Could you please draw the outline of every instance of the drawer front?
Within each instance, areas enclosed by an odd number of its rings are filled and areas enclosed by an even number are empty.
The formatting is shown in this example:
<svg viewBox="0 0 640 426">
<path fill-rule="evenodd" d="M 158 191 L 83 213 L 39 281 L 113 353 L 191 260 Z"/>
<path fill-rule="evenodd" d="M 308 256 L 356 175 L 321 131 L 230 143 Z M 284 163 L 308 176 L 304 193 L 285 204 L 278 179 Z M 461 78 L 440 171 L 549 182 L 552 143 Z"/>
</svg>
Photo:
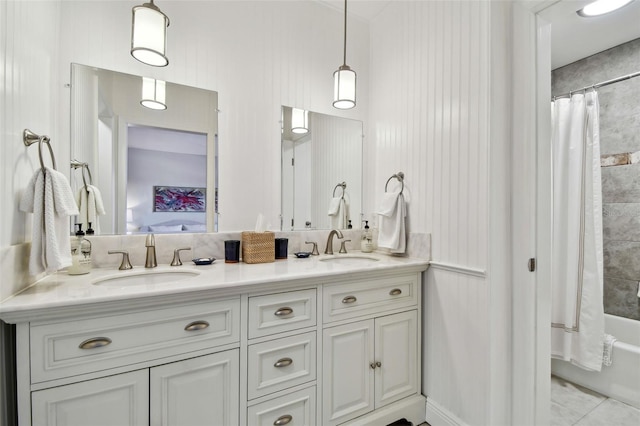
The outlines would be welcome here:
<svg viewBox="0 0 640 426">
<path fill-rule="evenodd" d="M 311 289 L 259 296 L 249 297 L 248 337 L 254 338 L 316 325 L 316 289 Z"/>
<path fill-rule="evenodd" d="M 32 324 L 30 328 L 31 360 L 31 379 L 34 383 L 102 370 L 232 343 L 239 342 L 240 320 L 240 299 L 236 298 L 222 301 L 183 305 L 178 307 L 59 323 Z"/>
<path fill-rule="evenodd" d="M 248 407 L 247 415 L 247 424 L 257 426 L 277 426 L 281 425 L 312 426 L 316 424 L 316 394 L 315 387 L 310 387 L 281 397 L 272 399 L 256 405 Z"/>
<path fill-rule="evenodd" d="M 324 322 L 328 323 L 334 321 L 366 315 L 379 314 L 385 311 L 407 307 L 416 306 L 418 302 L 418 274 L 411 274 L 402 276 L 380 279 L 362 280 L 345 283 L 328 284 L 323 287 L 323 300 Z"/>
<path fill-rule="evenodd" d="M 252 399 L 297 385 L 316 380 L 316 332 L 311 332 L 303 334 L 275 340 L 249 346 L 248 353 L 248 399 Z"/>
</svg>

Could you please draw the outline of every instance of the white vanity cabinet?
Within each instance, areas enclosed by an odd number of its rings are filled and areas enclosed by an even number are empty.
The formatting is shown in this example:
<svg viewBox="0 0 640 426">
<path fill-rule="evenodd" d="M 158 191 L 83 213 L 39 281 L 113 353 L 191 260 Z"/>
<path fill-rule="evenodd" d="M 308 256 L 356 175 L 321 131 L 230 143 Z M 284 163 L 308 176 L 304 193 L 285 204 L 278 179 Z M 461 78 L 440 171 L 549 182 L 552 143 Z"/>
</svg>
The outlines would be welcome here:
<svg viewBox="0 0 640 426">
<path fill-rule="evenodd" d="M 306 289 L 259 295 L 249 296 L 247 367 L 247 425 L 316 425 L 317 335 L 317 288 Z"/>
<path fill-rule="evenodd" d="M 337 425 L 366 414 L 399 400 L 419 393 L 419 333 L 417 300 L 419 295 L 418 276 L 409 276 L 340 284 L 324 287 L 324 308 L 327 315 L 323 332 L 323 425 Z M 339 321 L 337 319 L 363 317 L 367 318 L 355 321 Z"/>
<path fill-rule="evenodd" d="M 421 395 L 421 275 L 426 263 L 409 260 L 388 260 L 389 267 L 352 269 L 310 260 L 300 262 L 231 266 L 240 269 L 247 281 L 226 285 L 220 270 L 227 265 L 218 265 L 186 291 L 178 287 L 147 293 L 132 289 L 97 290 L 78 304 L 76 298 L 94 290 L 82 278 L 72 277 L 68 283 L 53 281 L 58 295 L 66 296 L 63 303 L 28 304 L 23 294 L 1 307 L 12 307 L 11 315 L 1 314 L 16 323 L 17 394 L 19 426 L 202 426 L 294 425 L 301 426 L 383 426 L 403 418 L 417 424 L 425 420 L 426 398 Z M 41 288 L 34 288 L 31 295 L 36 301 L 48 290 L 46 280 Z M 298 277 L 281 273 L 299 268 Z M 134 290 L 139 297 L 129 297 Z"/>
<path fill-rule="evenodd" d="M 239 424 L 239 397 L 240 297 L 181 304 L 172 307 L 122 313 L 118 315 L 96 315 L 61 321 L 49 320 L 22 324 L 19 328 L 19 341 L 28 340 L 29 345 L 18 345 L 28 351 L 30 383 L 20 382 L 19 387 L 27 387 L 29 392 L 19 391 L 22 401 L 31 396 L 30 404 L 21 403 L 20 424 L 72 426 L 101 425 L 173 425 L 180 426 L 210 424 L 230 425 Z M 22 408 L 30 406 L 30 413 Z"/>
</svg>

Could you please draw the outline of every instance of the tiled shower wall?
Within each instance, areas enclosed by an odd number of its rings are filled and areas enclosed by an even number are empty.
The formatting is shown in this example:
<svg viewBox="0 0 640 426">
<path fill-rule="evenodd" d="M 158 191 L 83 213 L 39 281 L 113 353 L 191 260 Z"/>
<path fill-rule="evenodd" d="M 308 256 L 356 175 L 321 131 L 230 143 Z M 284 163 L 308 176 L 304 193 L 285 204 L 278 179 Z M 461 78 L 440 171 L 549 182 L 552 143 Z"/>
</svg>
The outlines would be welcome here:
<svg viewBox="0 0 640 426">
<path fill-rule="evenodd" d="M 640 277 L 640 76 L 598 89 L 600 106 L 600 138 L 602 162 L 603 222 L 604 248 L 604 301 L 605 313 L 640 320 L 640 300 L 637 296 Z M 552 71 L 552 94 L 558 95 L 590 85 L 640 71 L 640 38 Z"/>
</svg>

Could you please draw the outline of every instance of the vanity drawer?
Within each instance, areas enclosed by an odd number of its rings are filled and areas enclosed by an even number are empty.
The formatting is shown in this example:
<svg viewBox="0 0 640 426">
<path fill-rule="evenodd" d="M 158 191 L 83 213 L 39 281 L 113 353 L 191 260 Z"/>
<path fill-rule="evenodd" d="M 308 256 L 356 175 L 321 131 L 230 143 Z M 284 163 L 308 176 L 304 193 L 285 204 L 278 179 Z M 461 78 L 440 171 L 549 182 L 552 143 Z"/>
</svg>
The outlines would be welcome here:
<svg viewBox="0 0 640 426">
<path fill-rule="evenodd" d="M 316 380 L 316 331 L 248 346 L 248 399 L 252 399 L 297 385 Z"/>
<path fill-rule="evenodd" d="M 108 369 L 232 343 L 239 342 L 240 318 L 240 298 L 182 305 L 176 307 L 57 323 L 30 324 L 31 362 L 31 381 L 34 383 Z"/>
<path fill-rule="evenodd" d="M 380 313 L 385 311 L 418 305 L 418 274 L 408 274 L 387 278 L 353 281 L 345 283 L 328 284 L 323 287 L 323 317 L 325 323 L 367 315 Z"/>
<path fill-rule="evenodd" d="M 247 416 L 247 424 L 254 426 L 290 425 L 311 426 L 316 424 L 316 390 L 314 386 L 248 407 Z"/>
<path fill-rule="evenodd" d="M 248 335 L 249 339 L 316 325 L 316 288 L 296 291 L 249 297 Z"/>
</svg>

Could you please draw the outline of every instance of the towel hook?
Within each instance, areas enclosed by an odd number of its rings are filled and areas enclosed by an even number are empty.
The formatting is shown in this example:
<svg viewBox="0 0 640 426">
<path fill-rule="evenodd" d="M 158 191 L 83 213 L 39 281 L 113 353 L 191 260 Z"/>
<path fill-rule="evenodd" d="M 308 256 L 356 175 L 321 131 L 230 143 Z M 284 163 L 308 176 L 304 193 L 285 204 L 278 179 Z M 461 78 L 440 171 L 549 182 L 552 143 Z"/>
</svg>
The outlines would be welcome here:
<svg viewBox="0 0 640 426">
<path fill-rule="evenodd" d="M 57 170 L 55 157 L 52 148 L 50 144 L 50 139 L 48 136 L 44 135 L 41 136 L 34 133 L 28 129 L 23 130 L 23 141 L 25 146 L 29 146 L 37 142 L 38 142 L 39 154 L 39 158 L 42 169 L 44 172 L 45 168 L 42 151 L 42 145 L 46 143 L 49 151 L 52 162 L 53 168 L 55 170 Z"/>
<path fill-rule="evenodd" d="M 387 192 L 387 188 L 390 181 L 395 178 L 396 179 L 400 182 L 402 186 L 401 189 L 400 194 L 402 194 L 404 189 L 404 177 L 405 177 L 404 173 L 400 171 L 400 172 L 397 173 L 392 175 L 386 182 L 385 187 L 385 192 Z"/>
<path fill-rule="evenodd" d="M 332 195 L 335 199 L 335 192 L 338 187 L 341 187 L 342 189 L 342 198 L 344 198 L 344 195 L 347 184 L 343 181 L 344 182 L 339 183 L 334 187 Z"/>
</svg>

